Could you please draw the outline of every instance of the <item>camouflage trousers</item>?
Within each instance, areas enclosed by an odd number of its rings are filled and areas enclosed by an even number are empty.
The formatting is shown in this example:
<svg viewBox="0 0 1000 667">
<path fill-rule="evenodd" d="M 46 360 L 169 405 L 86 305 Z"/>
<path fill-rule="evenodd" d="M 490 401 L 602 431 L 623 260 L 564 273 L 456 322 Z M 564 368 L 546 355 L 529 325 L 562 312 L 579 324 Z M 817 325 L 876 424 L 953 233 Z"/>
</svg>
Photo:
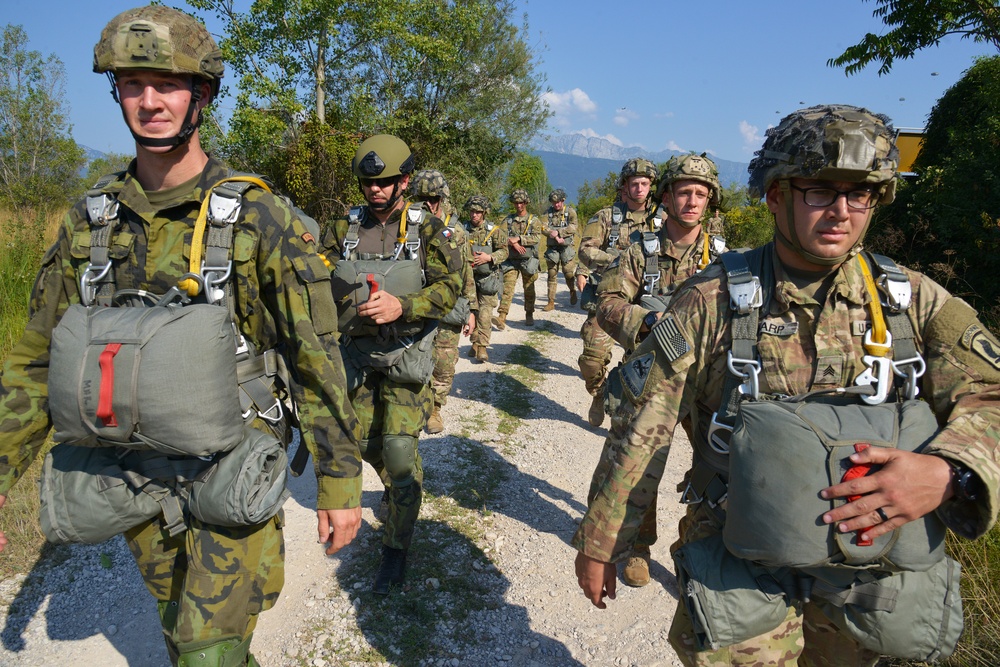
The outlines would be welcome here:
<svg viewBox="0 0 1000 667">
<path fill-rule="evenodd" d="M 473 344 L 488 346 L 490 341 L 492 326 L 491 322 L 493 315 L 498 303 L 498 299 L 496 295 L 484 295 L 477 292 L 478 302 L 478 307 L 476 327 L 470 337 Z"/>
<path fill-rule="evenodd" d="M 877 663 L 880 656 L 862 646 L 845 634 L 813 604 L 807 603 L 798 607 L 792 606 L 783 622 L 771 632 L 749 640 L 713 651 L 696 651 L 693 626 L 685 604 L 680 600 L 667 638 L 686 667 L 722 667 L 730 665 L 744 667 L 775 667 L 800 665 L 804 667 L 871 667 Z M 679 539 L 671 547 L 672 554 L 682 545 L 708 536 L 721 530 L 721 524 L 710 509 L 700 504 L 688 505 L 688 511 L 679 524 Z"/>
<path fill-rule="evenodd" d="M 577 261 L 574 257 L 567 262 L 563 262 L 560 258 L 560 253 L 554 248 L 547 251 L 545 255 L 547 264 L 547 286 L 549 299 L 553 301 L 557 288 L 559 271 L 561 266 L 564 278 L 571 294 L 576 292 L 575 279 Z"/>
<path fill-rule="evenodd" d="M 599 326 L 596 320 L 596 314 L 589 314 L 581 329 L 581 337 L 583 341 L 583 352 L 577 361 L 588 392 L 592 395 L 596 395 L 603 385 L 607 372 L 607 368 L 612 358 L 612 354 L 615 343 L 614 339 Z"/>
<path fill-rule="evenodd" d="M 284 583 L 283 513 L 279 512 L 275 517 L 264 523 L 251 526 L 227 527 L 204 524 L 193 517 L 188 518 L 186 531 L 171 538 L 159 518 L 145 522 L 127 531 L 124 535 L 148 590 L 157 601 L 166 644 L 173 664 L 191 645 L 204 646 L 228 639 L 245 639 L 254 631 L 259 613 L 274 606 Z"/>
<path fill-rule="evenodd" d="M 417 447 L 419 433 L 424 427 L 430 414 L 433 402 L 433 395 L 430 384 L 398 383 L 377 372 L 369 372 L 361 386 L 349 396 L 366 439 L 362 444 L 362 458 L 374 468 L 388 491 L 388 515 L 384 527 L 383 544 L 398 549 L 408 549 L 419 513 L 422 497 L 423 472 L 421 459 Z M 395 469 L 395 458 L 387 461 L 383 454 L 384 436 L 407 436 L 412 439 L 412 470 Z M 392 481 L 404 477 L 408 480 L 403 484 Z"/>
<path fill-rule="evenodd" d="M 431 382 L 434 406 L 439 407 L 445 405 L 447 397 L 451 390 L 454 378 L 456 366 L 459 354 L 458 349 L 463 327 L 441 323 L 439 323 L 436 331 L 433 349 L 434 368 Z"/>
<path fill-rule="evenodd" d="M 535 283 L 539 274 L 529 274 L 518 269 L 509 269 L 504 274 L 504 285 L 499 307 L 497 312 L 504 313 L 508 313 L 512 302 L 516 286 L 518 276 L 521 275 L 524 297 L 524 309 L 526 313 L 533 313 L 536 296 Z"/>
</svg>

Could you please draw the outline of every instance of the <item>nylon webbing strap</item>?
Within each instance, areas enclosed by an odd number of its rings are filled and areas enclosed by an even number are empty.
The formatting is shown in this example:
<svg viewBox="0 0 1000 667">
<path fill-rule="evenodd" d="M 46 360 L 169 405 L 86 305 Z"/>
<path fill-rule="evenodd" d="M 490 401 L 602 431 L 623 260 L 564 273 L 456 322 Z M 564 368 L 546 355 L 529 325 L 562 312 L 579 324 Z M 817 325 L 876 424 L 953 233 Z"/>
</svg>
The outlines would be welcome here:
<svg viewBox="0 0 1000 667">
<path fill-rule="evenodd" d="M 910 303 L 909 281 L 906 275 L 892 259 L 875 253 L 868 253 L 869 257 L 874 261 L 882 275 L 879 279 L 879 287 L 886 296 L 887 306 L 885 316 L 893 341 L 893 357 L 895 361 L 914 359 L 918 354 L 912 323 L 906 313 Z"/>
<path fill-rule="evenodd" d="M 103 192 L 106 187 L 121 178 L 125 172 L 115 172 L 101 177 L 86 195 L 86 205 L 91 231 L 90 265 L 85 272 L 83 279 L 86 283 L 82 295 L 85 306 L 94 302 L 102 306 L 109 306 L 115 290 L 114 270 L 111 265 L 109 250 L 112 235 L 116 228 L 115 222 L 118 218 L 119 204 L 116 195 Z M 98 283 L 96 289 L 92 283 Z"/>
<path fill-rule="evenodd" d="M 870 611 L 880 611 L 891 612 L 895 610 L 898 597 L 898 591 L 881 585 L 878 580 L 856 583 L 846 589 L 835 587 L 817 579 L 814 583 L 811 591 L 814 596 L 825 600 L 839 607 L 851 605 Z"/>
</svg>

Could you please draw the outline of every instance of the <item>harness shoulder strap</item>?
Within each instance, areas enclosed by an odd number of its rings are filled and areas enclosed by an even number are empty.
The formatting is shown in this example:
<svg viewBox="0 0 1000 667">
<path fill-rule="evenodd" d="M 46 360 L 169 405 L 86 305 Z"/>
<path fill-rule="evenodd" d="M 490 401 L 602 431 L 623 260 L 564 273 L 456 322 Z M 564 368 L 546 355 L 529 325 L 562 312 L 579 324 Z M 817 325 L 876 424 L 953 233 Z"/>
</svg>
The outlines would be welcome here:
<svg viewBox="0 0 1000 667">
<path fill-rule="evenodd" d="M 111 236 L 117 225 L 119 210 L 119 204 L 116 192 L 108 186 L 124 180 L 125 170 L 102 176 L 87 192 L 85 201 L 91 232 L 90 262 L 81 278 L 81 299 L 84 305 L 90 305 L 96 302 L 100 305 L 110 305 L 115 289 L 115 277 L 109 254 Z"/>
<path fill-rule="evenodd" d="M 364 209 L 361 207 L 351 207 L 348 213 L 348 228 L 343 243 L 343 251 L 342 256 L 346 261 L 351 259 L 359 243 L 359 235 Z"/>
</svg>

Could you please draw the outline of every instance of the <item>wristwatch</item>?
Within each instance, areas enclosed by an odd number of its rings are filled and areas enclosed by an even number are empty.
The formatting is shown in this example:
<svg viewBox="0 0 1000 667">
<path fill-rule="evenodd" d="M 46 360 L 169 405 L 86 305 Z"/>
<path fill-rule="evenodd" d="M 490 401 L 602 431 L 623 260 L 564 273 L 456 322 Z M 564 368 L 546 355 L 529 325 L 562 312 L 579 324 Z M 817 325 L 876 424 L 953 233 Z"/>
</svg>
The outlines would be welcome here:
<svg viewBox="0 0 1000 667">
<path fill-rule="evenodd" d="M 646 338 L 657 321 L 659 313 L 655 311 L 649 311 L 644 317 L 641 324 L 640 330 L 637 336 L 637 342 L 641 342 Z"/>
<path fill-rule="evenodd" d="M 982 490 L 982 482 L 976 473 L 963 464 L 952 460 L 946 460 L 951 468 L 953 487 L 955 493 L 955 497 L 960 500 L 969 502 L 977 500 Z"/>
</svg>

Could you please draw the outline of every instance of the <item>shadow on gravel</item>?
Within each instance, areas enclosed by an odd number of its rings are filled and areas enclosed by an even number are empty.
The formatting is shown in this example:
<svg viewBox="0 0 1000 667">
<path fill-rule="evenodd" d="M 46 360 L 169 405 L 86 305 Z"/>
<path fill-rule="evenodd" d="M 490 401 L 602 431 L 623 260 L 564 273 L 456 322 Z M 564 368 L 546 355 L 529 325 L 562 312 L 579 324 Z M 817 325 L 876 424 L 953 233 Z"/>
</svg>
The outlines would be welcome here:
<svg viewBox="0 0 1000 667">
<path fill-rule="evenodd" d="M 375 526 L 368 526 L 350 547 L 338 572 L 338 582 L 342 590 L 350 591 L 357 612 L 356 621 L 367 645 L 347 642 L 340 646 L 329 646 L 340 662 L 372 661 L 372 649 L 392 665 L 448 664 L 452 659 L 463 665 L 505 664 L 532 667 L 581 666 L 562 643 L 531 630 L 529 617 L 524 607 L 508 603 L 503 597 L 511 583 L 495 566 L 481 547 L 442 518 L 420 520 L 409 555 L 406 583 L 393 589 L 389 596 L 376 596 L 369 590 L 378 562 L 382 532 Z"/>
<path fill-rule="evenodd" d="M 526 367 L 547 374 L 555 375 L 555 374 L 579 378 L 580 373 L 579 369 L 541 355 L 539 359 L 531 361 Z M 507 365 L 518 365 L 517 361 L 510 361 L 511 351 L 523 346 L 519 344 L 502 344 L 494 343 L 489 346 L 489 351 L 491 358 L 508 360 Z M 579 389 L 584 392 L 584 384 L 581 377 L 579 383 Z M 471 373 L 477 373 L 481 367 L 477 366 Z M 552 329 L 551 321 L 546 327 L 547 331 Z"/>
<path fill-rule="evenodd" d="M 562 397 L 551 398 L 540 393 L 527 385 L 520 379 L 509 374 L 493 372 L 489 376 L 491 380 L 476 387 L 471 391 L 461 393 L 463 398 L 479 402 L 504 411 L 513 417 L 522 420 L 528 424 L 534 419 L 551 419 L 589 430 L 593 429 L 583 416 L 570 411 L 560 402 Z M 479 374 L 479 371 L 464 371 L 456 374 L 456 385 L 462 376 Z M 496 397 L 501 391 L 505 397 L 502 406 L 498 406 Z M 496 346 L 515 350 L 522 346 Z M 537 371 L 540 367 L 533 364 L 530 368 Z M 583 391 L 582 381 L 579 389 Z"/>
</svg>

